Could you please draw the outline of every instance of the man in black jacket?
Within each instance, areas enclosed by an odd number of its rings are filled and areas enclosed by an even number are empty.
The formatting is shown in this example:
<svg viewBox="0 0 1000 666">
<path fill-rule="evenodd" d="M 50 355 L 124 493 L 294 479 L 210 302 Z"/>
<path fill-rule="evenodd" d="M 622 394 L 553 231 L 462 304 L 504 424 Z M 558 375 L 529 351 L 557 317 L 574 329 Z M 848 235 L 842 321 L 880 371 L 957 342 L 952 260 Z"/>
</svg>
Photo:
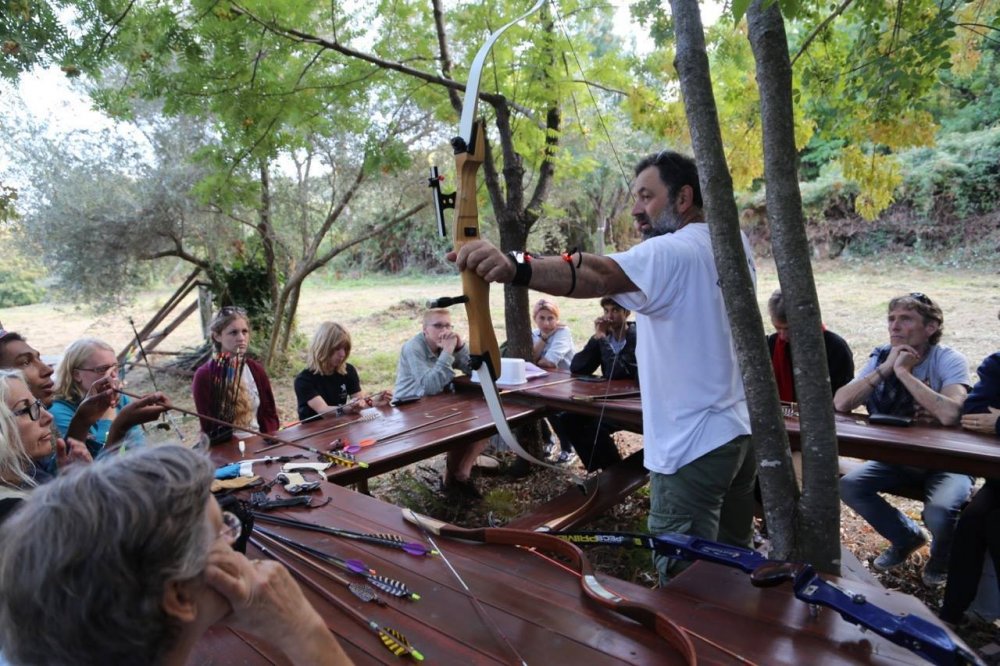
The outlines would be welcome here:
<svg viewBox="0 0 1000 666">
<path fill-rule="evenodd" d="M 590 375 L 600 367 L 603 379 L 631 379 L 638 381 L 636 354 L 636 328 L 634 322 L 627 321 L 631 312 L 621 306 L 610 297 L 603 297 L 600 302 L 604 313 L 594 321 L 595 331 L 581 351 L 574 355 L 570 369 L 574 375 Z M 569 457 L 570 445 L 575 449 L 588 471 L 605 468 L 622 459 L 611 435 L 622 428 L 616 424 L 594 418 L 560 413 L 550 419 L 562 445 L 559 461 Z"/>
</svg>

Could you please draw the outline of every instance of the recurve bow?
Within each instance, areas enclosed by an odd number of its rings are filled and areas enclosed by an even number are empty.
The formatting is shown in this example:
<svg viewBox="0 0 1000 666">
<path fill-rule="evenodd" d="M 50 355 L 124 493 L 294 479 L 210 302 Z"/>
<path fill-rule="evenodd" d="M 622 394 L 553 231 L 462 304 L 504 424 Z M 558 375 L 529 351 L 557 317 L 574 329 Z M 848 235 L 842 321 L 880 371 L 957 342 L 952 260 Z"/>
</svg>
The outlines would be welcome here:
<svg viewBox="0 0 1000 666">
<path fill-rule="evenodd" d="M 510 27 L 528 17 L 542 7 L 546 0 L 538 0 L 528 11 L 494 31 L 476 54 L 467 81 L 458 135 L 451 141 L 455 154 L 457 189 L 453 195 L 441 194 L 437 167 L 432 167 L 429 182 L 433 190 L 436 215 L 441 233 L 445 232 L 443 209 L 454 206 L 456 210 L 453 230 L 454 250 L 458 251 L 463 245 L 480 239 L 480 228 L 477 201 L 477 174 L 485 158 L 485 136 L 482 121 L 475 119 L 482 71 L 488 54 L 499 37 Z M 539 460 L 526 451 L 519 443 L 508 425 L 496 385 L 501 365 L 499 347 L 491 318 L 489 302 L 489 284 L 471 270 L 462 270 L 463 296 L 457 299 L 443 299 L 451 303 L 464 302 L 469 325 L 469 350 L 473 369 L 477 370 L 483 393 L 501 439 L 518 456 L 530 462 L 568 474 L 568 470 Z"/>
<path fill-rule="evenodd" d="M 488 544 L 508 545 L 536 549 L 541 552 L 554 554 L 568 561 L 580 576 L 582 589 L 586 597 L 594 603 L 633 620 L 653 631 L 671 645 L 690 664 L 697 663 L 696 650 L 685 632 L 660 610 L 624 598 L 603 586 L 597 578 L 593 568 L 583 552 L 573 544 L 560 538 L 543 533 L 505 528 L 462 528 L 416 513 L 409 509 L 402 509 L 404 519 L 435 535 Z"/>
</svg>

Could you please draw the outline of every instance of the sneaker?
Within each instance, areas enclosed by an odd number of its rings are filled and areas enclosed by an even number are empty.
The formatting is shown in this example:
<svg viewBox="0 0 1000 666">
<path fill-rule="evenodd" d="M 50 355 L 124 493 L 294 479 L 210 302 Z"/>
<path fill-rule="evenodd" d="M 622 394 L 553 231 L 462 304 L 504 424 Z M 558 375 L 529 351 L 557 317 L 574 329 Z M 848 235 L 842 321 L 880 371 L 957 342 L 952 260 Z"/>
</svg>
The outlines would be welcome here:
<svg viewBox="0 0 1000 666">
<path fill-rule="evenodd" d="M 566 450 L 560 452 L 559 456 L 554 460 L 558 464 L 567 464 L 572 462 L 577 458 L 576 454 L 572 451 L 564 451 Z"/>
<path fill-rule="evenodd" d="M 906 546 L 902 547 L 891 545 L 882 552 L 872 563 L 872 568 L 879 572 L 883 572 L 888 571 L 897 567 L 905 562 L 911 554 L 923 546 L 927 543 L 927 538 L 922 533 Z"/>
<path fill-rule="evenodd" d="M 939 567 L 931 561 L 922 569 L 921 577 L 922 581 L 925 586 L 931 588 L 943 586 L 947 581 L 947 570 Z"/>
</svg>

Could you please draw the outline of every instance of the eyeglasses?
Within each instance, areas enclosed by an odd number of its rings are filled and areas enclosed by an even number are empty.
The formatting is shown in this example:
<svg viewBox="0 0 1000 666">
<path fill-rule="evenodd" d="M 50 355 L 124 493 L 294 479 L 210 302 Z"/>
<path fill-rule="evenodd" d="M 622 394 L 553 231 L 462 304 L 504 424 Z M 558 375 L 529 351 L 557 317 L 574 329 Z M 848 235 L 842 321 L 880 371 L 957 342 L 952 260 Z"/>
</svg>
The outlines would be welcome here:
<svg viewBox="0 0 1000 666">
<path fill-rule="evenodd" d="M 452 329 L 452 323 L 437 322 L 429 325 L 436 329 Z"/>
<path fill-rule="evenodd" d="M 92 372 L 103 375 L 108 373 L 109 371 L 113 370 L 116 372 L 120 369 L 120 365 L 117 363 L 93 367 L 89 368 L 81 367 L 77 370 Z"/>
<path fill-rule="evenodd" d="M 238 516 L 228 511 L 223 511 L 222 516 L 223 526 L 218 533 L 218 537 L 225 540 L 230 545 L 234 543 L 239 537 L 243 528 L 242 522 Z"/>
<path fill-rule="evenodd" d="M 247 313 L 245 309 L 241 307 L 237 306 L 226 306 L 220 309 L 219 314 L 223 316 L 227 316 L 235 314 L 245 317 Z"/>
<path fill-rule="evenodd" d="M 34 402 L 22 408 L 12 411 L 13 415 L 18 417 L 27 414 L 32 421 L 38 421 L 41 414 L 41 410 L 43 406 L 40 400 L 36 399 Z"/>
<path fill-rule="evenodd" d="M 922 292 L 912 292 L 908 294 L 912 298 L 926 305 L 932 305 L 931 299 Z"/>
</svg>

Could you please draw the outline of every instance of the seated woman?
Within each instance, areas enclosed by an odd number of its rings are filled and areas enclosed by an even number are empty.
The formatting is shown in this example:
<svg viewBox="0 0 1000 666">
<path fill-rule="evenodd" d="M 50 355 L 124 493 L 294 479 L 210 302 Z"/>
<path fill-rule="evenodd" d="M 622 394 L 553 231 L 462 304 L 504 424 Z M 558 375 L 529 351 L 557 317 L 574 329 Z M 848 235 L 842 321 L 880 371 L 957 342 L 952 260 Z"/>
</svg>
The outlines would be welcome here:
<svg viewBox="0 0 1000 666">
<path fill-rule="evenodd" d="M 539 299 L 532 308 L 532 318 L 537 328 L 532 332 L 533 354 L 532 360 L 537 366 L 547 369 L 569 370 L 574 356 L 574 346 L 571 333 L 568 327 L 559 321 L 559 307 L 555 302 L 547 299 Z M 553 418 L 548 420 L 560 441 L 560 452 L 554 460 L 561 464 L 571 463 L 575 457 L 568 433 L 561 431 L 561 425 L 558 419 Z M 552 454 L 553 446 L 549 429 L 543 425 L 543 437 L 546 441 L 545 448 L 546 454 Z"/>
<path fill-rule="evenodd" d="M 571 332 L 567 326 L 559 321 L 559 307 L 553 300 L 541 299 L 534 304 L 532 311 L 532 318 L 537 328 L 532 332 L 533 352 L 533 361 L 537 366 L 547 369 L 569 370 L 574 354 L 574 345 Z"/>
<path fill-rule="evenodd" d="M 347 664 L 351 662 L 287 569 L 273 561 L 251 561 L 230 547 L 242 530 L 238 517 L 223 514 L 209 490 L 214 466 L 204 457 L 182 446 L 166 445 L 146 448 L 93 465 L 81 466 L 34 491 L 0 529 L 0 641 L 6 659 L 15 664 L 185 664 L 199 638 L 213 625 L 223 623 L 259 637 L 283 651 L 293 664 L 310 665 Z M 39 631 L 45 626 L 58 626 L 59 630 Z"/>
<path fill-rule="evenodd" d="M 323 322 L 316 332 L 307 354 L 307 367 L 296 376 L 294 386 L 298 407 L 298 418 L 304 420 L 327 412 L 363 397 L 359 378 L 356 368 L 347 362 L 352 346 L 350 334 L 340 325 L 333 322 Z M 335 409 L 337 416 L 345 413 L 346 409 Z"/>
<path fill-rule="evenodd" d="M 984 564 L 984 559 L 988 552 L 1000 581 L 1000 477 L 986 480 L 960 515 L 953 539 L 949 559 L 947 585 L 940 613 L 941 619 L 953 624 L 959 623 L 976 596 Z M 961 423 L 963 428 L 1000 438 L 1000 352 L 996 352 L 984 360 L 977 370 L 979 380 L 964 402 Z"/>
<path fill-rule="evenodd" d="M 54 400 L 50 409 L 57 429 L 63 437 L 84 441 L 92 457 L 96 458 L 119 449 L 140 447 L 145 444 L 145 436 L 140 424 L 154 420 L 171 405 L 161 393 L 150 393 L 134 403 L 119 392 L 119 366 L 113 349 L 107 343 L 95 338 L 81 338 L 68 346 L 56 372 L 57 380 Z"/>
<path fill-rule="evenodd" d="M 243 427 L 267 433 L 276 432 L 279 427 L 277 410 L 269 379 L 263 366 L 246 355 L 252 333 L 245 309 L 230 306 L 222 308 L 209 326 L 216 353 L 212 360 L 199 368 L 194 377 L 192 390 L 197 412 L 232 424 L 238 428 Z M 212 442 L 226 441 L 234 435 L 231 428 L 201 419 L 202 430 Z"/>
<path fill-rule="evenodd" d="M 85 446 L 79 442 L 72 442 L 69 447 L 61 438 L 55 441 L 55 453 L 51 428 L 52 416 L 44 407 L 41 401 L 33 396 L 22 374 L 18 371 L 0 370 L 0 522 L 21 502 L 34 487 L 52 478 L 39 463 L 55 455 L 60 467 L 78 461 L 89 462 L 91 458 Z"/>
</svg>

